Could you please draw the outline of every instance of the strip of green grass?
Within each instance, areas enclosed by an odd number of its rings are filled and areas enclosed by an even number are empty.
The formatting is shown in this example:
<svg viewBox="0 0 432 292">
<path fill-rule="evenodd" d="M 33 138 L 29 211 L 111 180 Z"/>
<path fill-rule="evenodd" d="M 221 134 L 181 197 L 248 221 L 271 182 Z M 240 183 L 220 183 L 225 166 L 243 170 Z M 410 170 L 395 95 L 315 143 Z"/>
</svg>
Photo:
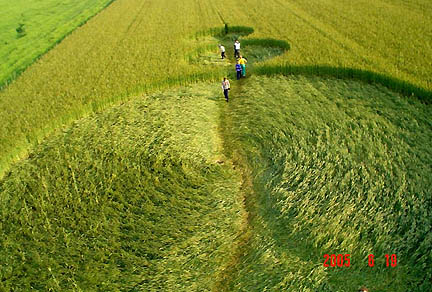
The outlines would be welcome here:
<svg viewBox="0 0 432 292">
<path fill-rule="evenodd" d="M 244 80 L 225 112 L 225 132 L 231 133 L 227 148 L 235 149 L 232 156 L 246 157 L 245 167 L 251 170 L 255 195 L 247 205 L 252 213 L 251 229 L 253 234 L 226 291 L 355 291 L 363 284 L 373 291 L 429 291 L 432 267 L 431 211 L 432 165 L 432 138 L 431 107 L 395 94 L 383 87 L 353 81 L 296 76 L 287 78 L 258 76 Z M 351 254 L 351 267 L 323 268 L 324 254 L 340 254 Z M 396 268 L 385 268 L 385 254 L 397 254 L 399 260 Z M 376 267 L 368 267 L 368 254 L 375 254 Z"/>
<path fill-rule="evenodd" d="M 25 68 L 34 62 L 34 60 L 51 48 L 68 34 L 95 14 L 105 7 L 110 4 L 113 0 L 81 1 L 75 1 L 69 0 L 60 2 L 56 0 L 28 1 L 22 0 L 9 1 L 5 0 L 0 0 L 0 88 L 8 81 L 14 80 Z"/>
<path fill-rule="evenodd" d="M 29 158 L 15 166 L 0 183 L 0 290 L 80 291 L 202 291 L 210 289 L 229 260 L 240 228 L 242 213 L 238 192 L 240 184 L 239 177 L 228 163 L 219 163 L 224 159 L 220 152 L 221 143 L 218 133 L 218 106 L 215 100 L 220 88 L 211 85 L 201 85 L 199 89 L 184 89 L 180 91 L 144 97 L 76 122 L 70 128 L 47 139 L 32 152 Z"/>
</svg>

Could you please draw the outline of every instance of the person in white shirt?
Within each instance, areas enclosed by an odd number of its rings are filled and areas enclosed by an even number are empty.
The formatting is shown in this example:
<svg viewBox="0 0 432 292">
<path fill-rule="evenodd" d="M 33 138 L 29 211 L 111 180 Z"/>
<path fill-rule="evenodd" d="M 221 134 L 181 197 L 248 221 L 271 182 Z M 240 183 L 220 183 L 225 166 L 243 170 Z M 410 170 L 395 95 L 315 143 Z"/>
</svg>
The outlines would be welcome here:
<svg viewBox="0 0 432 292">
<path fill-rule="evenodd" d="M 221 55 L 221 59 L 222 59 L 226 58 L 225 53 L 225 47 L 221 44 L 219 44 L 219 47 Z"/>
<path fill-rule="evenodd" d="M 240 43 L 237 39 L 234 44 L 234 57 L 237 58 L 240 56 Z"/>
<path fill-rule="evenodd" d="M 230 85 L 229 81 L 225 76 L 224 79 L 222 82 L 222 87 L 223 91 L 226 101 L 227 103 L 228 101 L 228 92 L 230 89 Z"/>
</svg>

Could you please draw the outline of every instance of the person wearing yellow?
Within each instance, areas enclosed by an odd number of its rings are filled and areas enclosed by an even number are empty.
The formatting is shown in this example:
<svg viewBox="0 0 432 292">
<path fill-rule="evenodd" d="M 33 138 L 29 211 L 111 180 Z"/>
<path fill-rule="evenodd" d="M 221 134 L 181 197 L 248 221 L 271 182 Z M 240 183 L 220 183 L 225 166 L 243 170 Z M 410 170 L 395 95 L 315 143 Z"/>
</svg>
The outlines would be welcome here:
<svg viewBox="0 0 432 292">
<path fill-rule="evenodd" d="M 245 77 L 246 73 L 246 67 L 247 59 L 242 57 L 242 55 L 240 55 L 238 61 L 241 66 L 242 70 L 242 76 Z"/>
</svg>

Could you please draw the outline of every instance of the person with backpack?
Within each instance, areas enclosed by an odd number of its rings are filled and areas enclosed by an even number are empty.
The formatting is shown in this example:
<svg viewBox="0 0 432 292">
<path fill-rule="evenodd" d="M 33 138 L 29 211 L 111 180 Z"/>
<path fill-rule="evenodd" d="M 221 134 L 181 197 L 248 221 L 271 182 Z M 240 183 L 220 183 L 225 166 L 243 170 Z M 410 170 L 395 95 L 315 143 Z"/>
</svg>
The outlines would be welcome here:
<svg viewBox="0 0 432 292">
<path fill-rule="evenodd" d="M 226 58 L 225 53 L 225 47 L 221 44 L 219 44 L 219 47 L 221 55 L 221 59 L 222 59 Z"/>
<path fill-rule="evenodd" d="M 237 80 L 239 80 L 241 78 L 242 74 L 242 68 L 239 62 L 238 60 L 235 67 L 237 75 Z"/>
<path fill-rule="evenodd" d="M 241 66 L 242 70 L 242 77 L 245 77 L 246 75 L 246 67 L 247 59 L 243 57 L 241 56 L 243 55 L 240 55 L 238 61 L 238 62 Z"/>
<path fill-rule="evenodd" d="M 223 81 L 222 82 L 222 87 L 223 91 L 226 101 L 227 103 L 228 101 L 228 93 L 230 89 L 230 84 L 228 79 L 226 78 L 228 77 L 224 77 Z"/>
</svg>

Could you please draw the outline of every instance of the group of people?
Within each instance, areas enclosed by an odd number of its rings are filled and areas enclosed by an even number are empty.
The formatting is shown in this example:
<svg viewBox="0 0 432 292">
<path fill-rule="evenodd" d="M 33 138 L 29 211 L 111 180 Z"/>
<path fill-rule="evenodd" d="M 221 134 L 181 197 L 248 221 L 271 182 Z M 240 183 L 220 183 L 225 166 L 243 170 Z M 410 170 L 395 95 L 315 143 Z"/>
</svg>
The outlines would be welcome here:
<svg viewBox="0 0 432 292">
<path fill-rule="evenodd" d="M 247 59 L 243 57 L 240 53 L 240 47 L 241 47 L 240 43 L 237 39 L 234 43 L 234 56 L 236 59 L 236 67 L 235 65 L 237 80 L 241 78 L 246 76 L 246 67 Z M 224 79 L 222 83 L 222 87 L 226 101 L 228 102 L 228 93 L 230 89 L 230 85 L 229 81 L 226 76 Z M 219 44 L 220 54 L 221 52 L 221 58 L 224 59 L 226 58 L 226 52 L 225 47 L 221 44 Z"/>
</svg>

